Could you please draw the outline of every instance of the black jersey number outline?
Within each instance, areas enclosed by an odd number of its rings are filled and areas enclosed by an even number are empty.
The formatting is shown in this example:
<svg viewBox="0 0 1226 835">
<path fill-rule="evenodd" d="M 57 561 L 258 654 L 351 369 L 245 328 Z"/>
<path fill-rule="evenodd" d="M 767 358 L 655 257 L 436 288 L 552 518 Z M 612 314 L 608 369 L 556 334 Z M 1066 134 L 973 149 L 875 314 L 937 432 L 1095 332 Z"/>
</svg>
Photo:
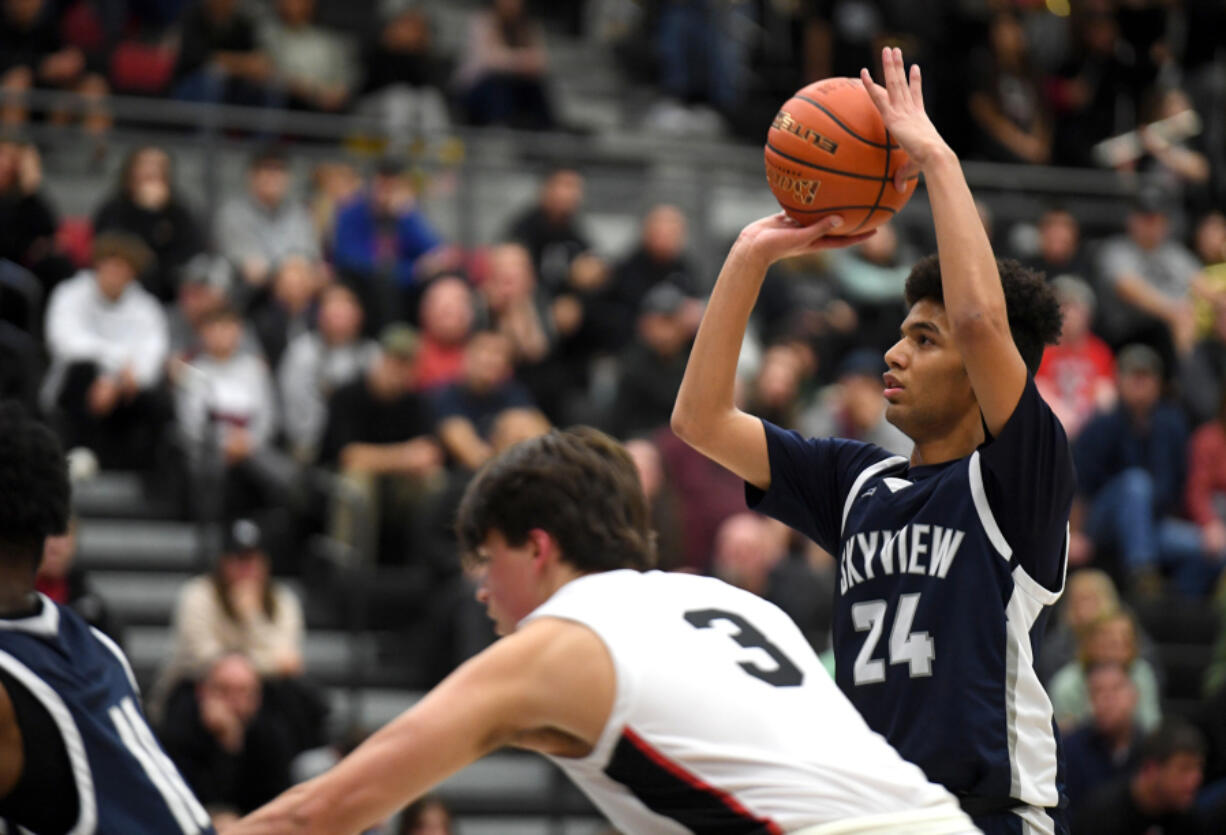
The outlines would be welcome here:
<svg viewBox="0 0 1226 835">
<path fill-rule="evenodd" d="M 715 621 L 724 620 L 734 625 L 739 631 L 729 636 L 741 646 L 747 648 L 757 648 L 766 652 L 777 665 L 775 669 L 765 669 L 755 663 L 744 661 L 737 663 L 745 672 L 775 687 L 790 687 L 802 685 L 804 678 L 803 672 L 776 646 L 772 643 L 755 627 L 740 615 L 726 610 L 712 608 L 684 612 L 684 619 L 697 629 L 710 628 Z"/>
</svg>

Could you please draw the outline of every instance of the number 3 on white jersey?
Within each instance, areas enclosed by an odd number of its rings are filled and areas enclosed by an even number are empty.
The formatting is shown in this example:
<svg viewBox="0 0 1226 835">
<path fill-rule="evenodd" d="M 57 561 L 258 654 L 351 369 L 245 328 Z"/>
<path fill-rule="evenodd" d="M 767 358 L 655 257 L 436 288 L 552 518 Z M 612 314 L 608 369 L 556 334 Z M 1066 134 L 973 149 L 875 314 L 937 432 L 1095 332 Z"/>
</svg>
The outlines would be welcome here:
<svg viewBox="0 0 1226 835">
<path fill-rule="evenodd" d="M 927 632 L 910 632 L 920 597 L 919 592 L 900 595 L 889 639 L 889 659 L 891 664 L 909 663 L 909 674 L 911 678 L 932 676 L 932 662 L 935 657 L 934 643 Z M 853 670 L 853 681 L 856 686 L 883 682 L 886 677 L 884 660 L 872 657 L 883 631 L 888 608 L 886 601 L 878 599 L 854 604 L 850 609 L 855 630 L 869 633 L 856 659 Z"/>
<path fill-rule="evenodd" d="M 185 835 L 197 835 L 210 827 L 210 819 L 169 758 L 157 743 L 151 731 L 130 697 L 124 697 L 120 703 L 109 708 L 109 714 L 124 744 L 139 763 L 152 783 L 165 800 L 169 809 Z"/>
</svg>

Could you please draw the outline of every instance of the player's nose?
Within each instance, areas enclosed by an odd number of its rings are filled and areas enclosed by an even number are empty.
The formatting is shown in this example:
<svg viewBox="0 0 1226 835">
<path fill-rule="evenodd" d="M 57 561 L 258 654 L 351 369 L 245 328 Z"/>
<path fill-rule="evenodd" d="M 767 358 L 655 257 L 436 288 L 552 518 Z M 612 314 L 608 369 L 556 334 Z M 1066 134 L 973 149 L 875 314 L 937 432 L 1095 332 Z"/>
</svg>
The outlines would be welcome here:
<svg viewBox="0 0 1226 835">
<path fill-rule="evenodd" d="M 901 338 L 885 352 L 884 359 L 888 367 L 893 368 L 900 368 L 904 366 L 905 362 L 905 352 L 904 347 L 905 339 Z"/>
</svg>

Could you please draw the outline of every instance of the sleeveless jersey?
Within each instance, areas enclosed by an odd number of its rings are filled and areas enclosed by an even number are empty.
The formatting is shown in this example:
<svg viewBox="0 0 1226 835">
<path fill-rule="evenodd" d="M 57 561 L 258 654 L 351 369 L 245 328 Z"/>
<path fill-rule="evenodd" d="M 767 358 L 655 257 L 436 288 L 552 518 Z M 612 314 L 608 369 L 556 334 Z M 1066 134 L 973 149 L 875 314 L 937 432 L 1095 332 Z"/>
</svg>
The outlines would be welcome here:
<svg viewBox="0 0 1226 835">
<path fill-rule="evenodd" d="M 715 579 L 682 574 L 620 570 L 580 577 L 564 586 L 522 622 L 553 616 L 583 624 L 601 638 L 613 659 L 617 681 L 614 705 L 598 744 L 586 758 L 551 757 L 621 831 L 661 833 L 783 833 L 843 820 L 892 813 L 961 818 L 961 825 L 938 831 L 970 831 L 952 796 L 903 759 L 869 728 L 833 684 L 796 625 L 774 604 Z"/>
<path fill-rule="evenodd" d="M 1004 811 L 1011 802 L 1049 808 L 1060 806 L 1060 760 L 1051 704 L 1032 666 L 1049 608 L 1059 599 L 1066 568 L 1067 522 L 1074 484 L 1067 438 L 1031 381 L 1001 434 L 967 457 L 939 465 L 911 468 L 908 461 L 871 445 L 838 439 L 809 440 L 767 424 L 772 483 L 765 494 L 749 488 L 750 504 L 808 534 L 837 558 L 838 582 L 833 635 L 838 685 L 868 722 L 904 756 L 961 798 L 968 809 Z"/>
<path fill-rule="evenodd" d="M 10 680 L 26 690 L 48 714 L 58 730 L 71 767 L 73 786 L 37 786 L 50 800 L 63 802 L 67 792 L 76 791 L 79 813 L 71 835 L 197 835 L 214 832 L 208 816 L 152 734 L 139 706 L 139 694 L 130 668 L 120 649 L 104 634 L 86 625 L 76 614 L 41 595 L 41 613 L 22 619 L 0 619 L 0 667 Z"/>
</svg>

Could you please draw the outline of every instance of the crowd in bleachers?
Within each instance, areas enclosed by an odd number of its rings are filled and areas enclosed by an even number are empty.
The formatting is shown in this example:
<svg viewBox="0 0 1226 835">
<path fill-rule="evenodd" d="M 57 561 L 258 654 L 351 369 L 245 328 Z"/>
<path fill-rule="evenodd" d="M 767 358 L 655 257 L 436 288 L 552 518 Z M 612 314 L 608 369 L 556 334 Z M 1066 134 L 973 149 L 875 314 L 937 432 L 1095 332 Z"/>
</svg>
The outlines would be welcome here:
<svg viewBox="0 0 1226 835">
<path fill-rule="evenodd" d="M 1014 163 L 1107 164 L 1136 179 L 1136 197 L 1118 229 L 1054 203 L 1032 222 L 998 230 L 983 213 L 999 252 L 1045 272 L 1060 296 L 1065 330 L 1045 357 L 1036 382 L 1072 437 L 1080 484 L 1069 543 L 1069 592 L 1039 662 L 1069 744 L 1070 794 L 1086 820 L 1129 802 L 1142 819 L 1175 821 L 1192 802 L 1170 771 L 1180 756 L 1198 762 L 1192 791 L 1226 775 L 1226 633 L 1220 634 L 1199 706 L 1182 711 L 1201 731 L 1163 719 L 1164 661 L 1130 607 L 1177 599 L 1226 608 L 1220 577 L 1226 554 L 1226 173 L 1221 166 L 1226 15 L 1220 3 L 1109 2 L 1053 3 L 704 2 L 587 3 L 587 14 L 502 0 L 471 10 L 459 53 L 444 56 L 432 41 L 431 5 L 388 4 L 388 14 L 342 28 L 315 19 L 338 9 L 320 0 L 162 2 L 3 0 L 0 21 L 0 251 L 0 395 L 20 399 L 59 429 L 77 470 L 134 469 L 181 513 L 222 521 L 227 543 L 215 569 L 184 587 L 175 619 L 174 650 L 155 695 L 167 747 L 200 795 L 221 813 L 249 809 L 290 781 L 293 755 L 319 744 L 322 706 L 303 672 L 301 603 L 272 574 L 302 574 L 302 543 L 321 533 L 336 543 L 348 570 L 412 572 L 426 593 L 388 606 L 392 622 L 428 612 L 442 636 L 419 684 L 428 685 L 492 637 L 474 621 L 448 522 L 466 482 L 491 455 L 554 424 L 593 423 L 627 442 L 651 501 L 663 568 L 712 573 L 780 603 L 821 651 L 829 641 L 832 558 L 745 508 L 741 483 L 672 436 L 667 423 L 710 282 L 688 248 L 686 213 L 666 203 L 645 210 L 638 239 L 622 253 L 598 252 L 585 225 L 585 172 L 562 164 L 540 180 L 539 194 L 494 238 L 465 249 L 432 226 L 420 187 L 401 158 L 319 163 L 309 184 L 293 181 L 290 142 L 259 141 L 240 192 L 226 194 L 211 219 L 180 193 L 170 155 L 155 141 L 134 151 L 84 229 L 62 224 L 44 186 L 40 150 L 20 133 L 30 115 L 19 92 L 37 86 L 84 94 L 45 118 L 79 125 L 105 148 L 109 92 L 172 96 L 183 100 L 376 115 L 392 130 L 445 130 L 454 122 L 536 129 L 567 128 L 550 95 L 544 27 L 564 24 L 615 44 L 631 74 L 651 79 L 660 94 L 644 126 L 675 135 L 711 127 L 760 134 L 763 112 L 808 78 L 855 74 L 883 41 L 902 40 L 929 75 L 937 121 L 966 156 Z M 767 279 L 743 354 L 739 398 L 747 411 L 809 434 L 859 438 L 907 455 L 910 441 L 883 419 L 882 358 L 904 314 L 903 279 L 932 242 L 895 223 L 857 247 L 778 265 Z M 106 628 L 106 608 L 71 564 L 72 543 L 51 539 L 39 586 Z M 1130 145 L 1101 141 L 1151 123 Z"/>
</svg>

